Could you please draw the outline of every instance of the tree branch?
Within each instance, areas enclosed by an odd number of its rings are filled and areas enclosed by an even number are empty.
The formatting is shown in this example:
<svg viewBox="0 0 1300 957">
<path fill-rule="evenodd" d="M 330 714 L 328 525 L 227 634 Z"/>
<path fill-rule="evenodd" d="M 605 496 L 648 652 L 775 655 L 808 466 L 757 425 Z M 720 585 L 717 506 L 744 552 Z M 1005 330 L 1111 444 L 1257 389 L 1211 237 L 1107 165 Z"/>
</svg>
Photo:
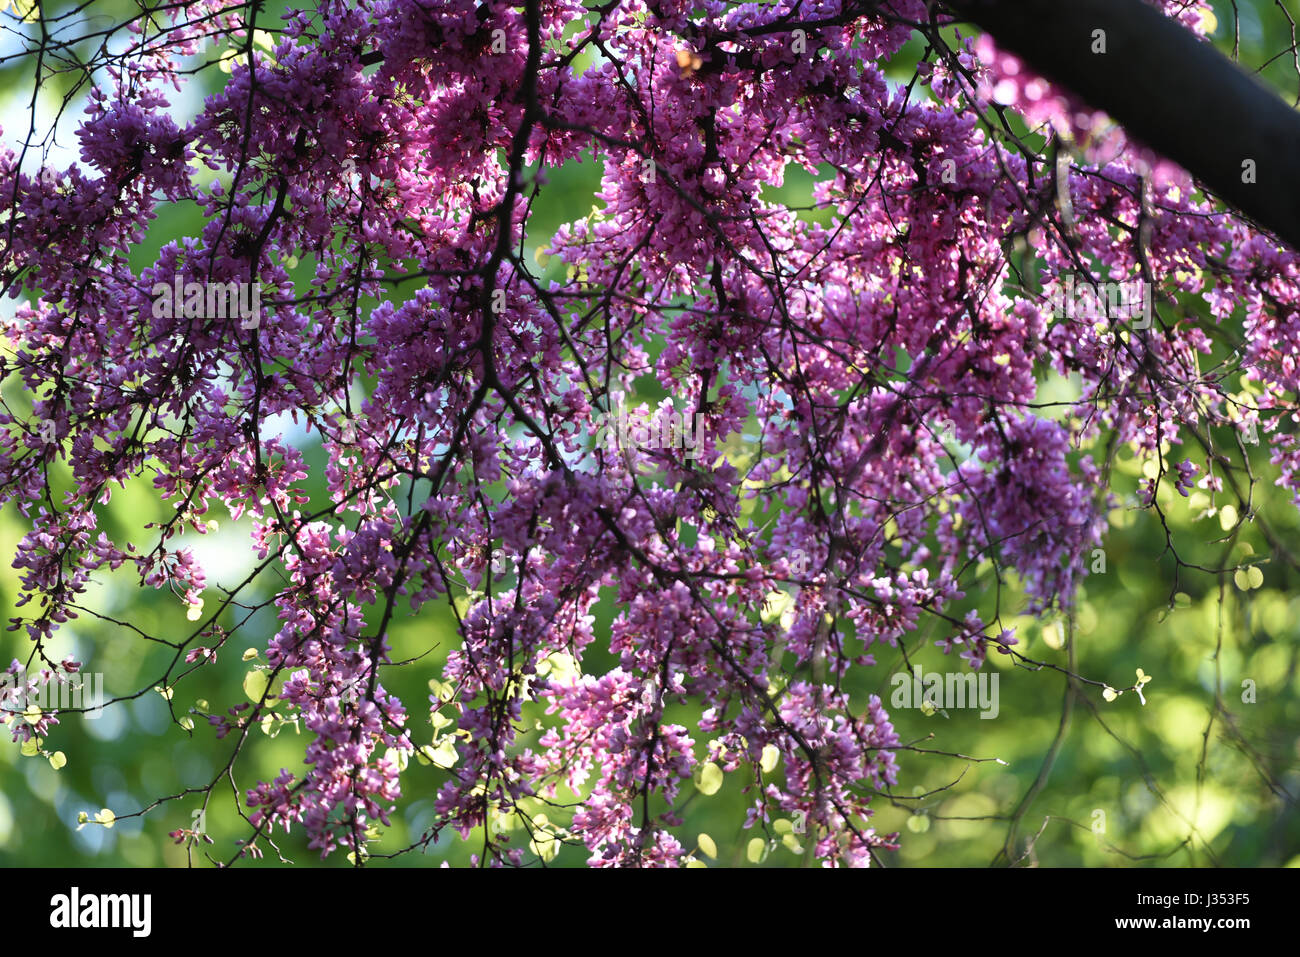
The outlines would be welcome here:
<svg viewBox="0 0 1300 957">
<path fill-rule="evenodd" d="M 990 33 L 1001 47 L 1023 59 L 1033 69 L 1111 115 L 1148 146 L 1187 169 L 1219 197 L 1292 246 L 1300 250 L 1300 115 L 1276 94 L 1213 47 L 1139 0 L 951 0 L 948 7 Z M 1254 160 L 1256 182 L 1243 182 L 1243 163 Z M 1105 53 L 1093 53 L 1096 30 L 1105 30 Z"/>
</svg>

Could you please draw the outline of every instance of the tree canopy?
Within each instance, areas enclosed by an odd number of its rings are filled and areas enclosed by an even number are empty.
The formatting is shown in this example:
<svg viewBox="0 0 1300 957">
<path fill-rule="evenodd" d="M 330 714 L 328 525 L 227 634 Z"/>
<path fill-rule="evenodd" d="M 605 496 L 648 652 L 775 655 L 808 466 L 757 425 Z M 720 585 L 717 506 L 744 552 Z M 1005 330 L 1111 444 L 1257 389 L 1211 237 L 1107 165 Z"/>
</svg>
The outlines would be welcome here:
<svg viewBox="0 0 1300 957">
<path fill-rule="evenodd" d="M 1 317 L 0 539 L 18 574 L 0 578 L 12 616 L 0 702 L 15 743 L 0 753 L 0 860 L 35 862 L 53 851 L 146 864 L 201 862 L 648 866 L 1135 861 L 1284 863 L 1296 854 L 1297 657 L 1294 534 L 1299 524 L 1300 205 L 1293 176 L 1300 116 L 1278 93 L 1300 82 L 1293 23 L 1266 3 L 1151 2 L 608 0 L 322 0 L 309 9 L 203 0 L 141 10 L 116 0 L 77 6 L 20 1 L 8 11 L 0 69 L 27 93 L 0 112 L 0 277 L 10 310 Z M 1232 60 L 1271 67 L 1253 79 Z"/>
</svg>

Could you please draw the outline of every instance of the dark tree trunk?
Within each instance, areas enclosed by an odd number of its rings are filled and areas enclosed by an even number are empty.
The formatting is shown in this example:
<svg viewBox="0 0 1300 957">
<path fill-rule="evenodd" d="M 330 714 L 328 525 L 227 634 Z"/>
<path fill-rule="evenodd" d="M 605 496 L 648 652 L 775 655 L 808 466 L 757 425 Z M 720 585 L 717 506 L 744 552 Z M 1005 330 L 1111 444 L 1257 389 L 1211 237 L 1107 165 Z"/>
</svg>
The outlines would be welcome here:
<svg viewBox="0 0 1300 957">
<path fill-rule="evenodd" d="M 1023 59 L 1031 68 L 1112 116 L 1134 137 L 1189 171 L 1209 190 L 1296 249 L 1300 249 L 1300 113 L 1214 48 L 1139 0 L 947 0 L 951 10 L 987 31 L 999 46 Z M 1096 30 L 1105 30 L 1105 53 L 1093 53 Z M 1254 160 L 1255 183 L 1244 182 L 1245 161 Z"/>
</svg>

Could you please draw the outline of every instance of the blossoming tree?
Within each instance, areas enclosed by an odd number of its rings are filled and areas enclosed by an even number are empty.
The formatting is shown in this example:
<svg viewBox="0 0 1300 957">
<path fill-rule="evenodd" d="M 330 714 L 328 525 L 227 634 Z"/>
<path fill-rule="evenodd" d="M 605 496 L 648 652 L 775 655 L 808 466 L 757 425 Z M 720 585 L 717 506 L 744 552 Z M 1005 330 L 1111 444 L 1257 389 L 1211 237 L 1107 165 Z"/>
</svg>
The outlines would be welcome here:
<svg viewBox="0 0 1300 957">
<path fill-rule="evenodd" d="M 138 637 L 169 656 L 143 690 L 162 692 L 175 722 L 230 758 L 194 801 L 232 784 L 243 742 L 276 723 L 298 722 L 307 737 L 301 766 L 236 792 L 248 833 L 224 855 L 260 854 L 281 830 L 305 829 L 313 848 L 363 862 L 416 760 L 445 771 L 422 847 L 445 831 L 482 832 L 481 863 L 547 863 L 562 845 L 584 846 L 594 866 L 697 863 L 680 808 L 740 767 L 753 773 L 747 822 L 759 835 L 787 833 L 825 864 L 866 865 L 898 842 L 873 828 L 871 802 L 914 748 L 896 733 L 885 700 L 862 691 L 878 654 L 927 636 L 977 670 L 990 653 L 1065 672 L 1080 694 L 1115 696 L 1104 680 L 1029 657 L 1002 619 L 1002 587 L 1021 588 L 1032 614 L 1066 613 L 1103 540 L 1113 457 L 1125 447 L 1154 461 L 1137 504 L 1159 512 L 1162 486 L 1235 494 L 1250 444 L 1266 443 L 1287 488 L 1300 482 L 1294 422 L 1300 260 L 1211 189 L 969 27 L 954 31 L 952 10 L 920 0 L 850 2 L 327 0 L 273 22 L 258 3 L 182 0 L 116 26 L 91 60 L 77 164 L 55 169 L 25 145 L 0 153 L 0 279 L 18 305 L 6 321 L 0 491 L 31 523 L 20 545 L 28 672 L 54 682 L 97 663 L 60 660 L 59 626 L 101 612 L 86 597 L 91 582 L 125 568 L 140 587 L 177 593 L 175 621 Z M 424 701 L 400 701 L 384 687 L 389 669 L 426 667 L 391 654 L 390 627 L 432 602 L 453 610 L 457 636 Z M 546 236 L 530 225 L 556 171 L 585 158 L 602 169 L 597 206 Z M 594 436 L 627 394 L 662 404 L 699 439 L 609 446 Z M 183 537 L 208 534 L 225 515 L 252 523 L 252 569 L 239 581 L 213 581 Z M 198 670 L 250 643 L 246 701 L 186 710 L 174 696 Z M 117 488 L 143 475 L 170 514 L 126 539 L 101 528 Z M 202 222 L 140 269 L 130 261 L 162 206 L 194 204 Z M 228 40 L 228 81 L 183 121 L 172 104 Z M 31 684 L 11 685 L 13 737 L 39 751 L 60 713 L 14 705 Z M 68 67 L 59 21 L 39 18 L 37 71 Z M 1154 5 L 1194 38 L 1210 29 L 1209 4 L 1168 0 Z M 327 503 L 303 492 L 313 442 L 326 450 Z M 1146 311 L 1106 309 L 1106 290 L 1118 283 L 1145 296 Z M 808 209 L 779 189 L 799 170 L 817 177 Z M 1066 283 L 1096 291 L 1097 310 L 1059 307 Z M 262 605 L 275 609 L 279 630 L 259 635 L 248 622 Z M 1066 399 L 1040 394 L 1050 377 L 1073 384 Z M 600 601 L 615 607 L 609 628 L 594 626 Z M 214 287 L 246 305 L 214 308 Z M 106 708 L 142 692 L 115 688 Z M 1245 310 L 1242 339 L 1225 321 Z"/>
</svg>

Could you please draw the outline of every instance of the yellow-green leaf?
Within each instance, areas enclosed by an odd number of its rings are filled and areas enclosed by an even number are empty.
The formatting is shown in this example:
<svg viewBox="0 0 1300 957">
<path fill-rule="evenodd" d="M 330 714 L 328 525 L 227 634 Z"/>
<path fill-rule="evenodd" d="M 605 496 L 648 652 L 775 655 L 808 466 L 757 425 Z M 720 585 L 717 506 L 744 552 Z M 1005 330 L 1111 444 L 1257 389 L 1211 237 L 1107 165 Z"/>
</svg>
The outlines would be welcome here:
<svg viewBox="0 0 1300 957">
<path fill-rule="evenodd" d="M 538 831 L 530 842 L 530 848 L 535 855 L 544 862 L 549 862 L 555 858 L 560 848 L 560 842 L 554 834 L 544 831 Z"/>
<path fill-rule="evenodd" d="M 701 833 L 697 839 L 698 846 L 701 852 L 714 859 L 718 857 L 717 847 L 711 836 L 706 833 Z"/>
<path fill-rule="evenodd" d="M 780 753 L 778 748 L 772 744 L 768 744 L 763 748 L 760 763 L 761 770 L 765 773 L 771 773 L 777 765 L 780 759 Z"/>
<path fill-rule="evenodd" d="M 544 660 L 548 665 L 548 671 L 552 680 L 562 684 L 567 684 L 581 674 L 581 667 L 575 658 L 566 652 L 554 652 Z"/>
<path fill-rule="evenodd" d="M 704 795 L 709 796 L 716 794 L 723 784 L 723 771 L 715 764 L 711 762 L 704 765 L 701 770 L 698 788 Z"/>
<path fill-rule="evenodd" d="M 257 669 L 253 669 L 248 672 L 243 681 L 243 691 L 251 702 L 259 702 L 267 692 L 271 683 L 271 679 L 267 673 Z"/>
<path fill-rule="evenodd" d="M 449 736 L 444 738 L 438 746 L 434 748 L 430 757 L 433 763 L 437 766 L 445 769 L 453 767 L 459 759 L 459 755 L 455 745 L 455 738 Z"/>
<path fill-rule="evenodd" d="M 793 605 L 793 596 L 786 592 L 779 590 L 774 590 L 766 596 L 765 603 L 761 613 L 762 620 L 766 623 L 770 623 L 778 621 L 786 610 Z"/>
<path fill-rule="evenodd" d="M 409 755 L 407 751 L 391 747 L 386 749 L 384 759 L 393 764 L 398 768 L 399 772 L 406 770 L 408 765 Z"/>
<path fill-rule="evenodd" d="M 766 849 L 766 843 L 763 838 L 755 837 L 748 842 L 746 854 L 748 860 L 752 863 L 760 863 L 765 855 Z"/>
<path fill-rule="evenodd" d="M 61 751 L 57 751 L 50 755 L 48 760 L 52 768 L 57 771 L 64 767 L 67 763 L 66 755 Z"/>
</svg>

